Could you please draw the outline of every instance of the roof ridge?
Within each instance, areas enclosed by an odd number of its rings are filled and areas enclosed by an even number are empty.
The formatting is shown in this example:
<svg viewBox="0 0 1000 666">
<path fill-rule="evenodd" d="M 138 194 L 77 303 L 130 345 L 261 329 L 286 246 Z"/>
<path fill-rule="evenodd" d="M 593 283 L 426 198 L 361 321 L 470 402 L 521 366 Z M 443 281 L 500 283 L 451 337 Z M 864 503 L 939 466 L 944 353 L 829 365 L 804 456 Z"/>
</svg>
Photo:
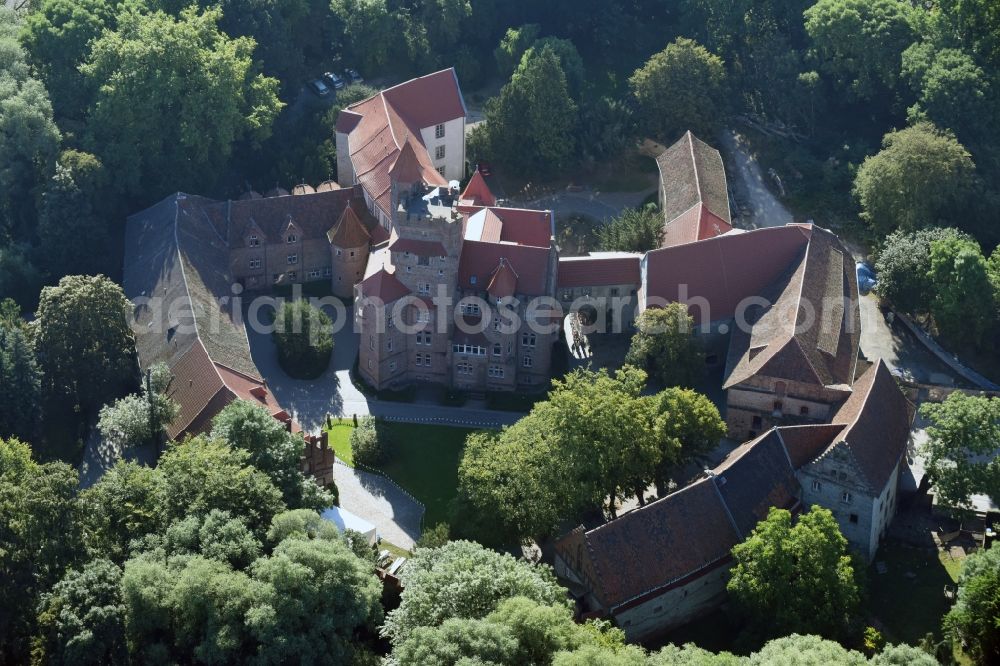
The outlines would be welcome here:
<svg viewBox="0 0 1000 666">
<path fill-rule="evenodd" d="M 704 194 L 701 186 L 699 170 L 699 165 L 694 148 L 694 134 L 688 129 L 684 137 L 688 139 L 690 153 L 692 162 L 692 168 L 695 179 L 695 186 L 698 196 L 698 202 L 700 203 L 704 201 Z"/>
<path fill-rule="evenodd" d="M 736 533 L 742 540 L 745 536 L 738 526 L 732 513 L 724 497 L 721 492 L 717 479 L 718 478 L 713 471 L 708 478 L 712 482 L 711 484 L 729 520 L 731 525 Z M 740 455 L 740 458 L 748 452 L 749 448 Z"/>
<path fill-rule="evenodd" d="M 210 355 L 196 332 L 196 342 L 201 348 L 206 357 L 211 361 L 212 369 L 221 385 L 204 404 L 208 405 L 219 393 L 223 388 L 227 389 L 231 392 L 233 392 L 215 366 L 215 362 Z M 184 424 L 184 427 L 177 430 L 178 433 L 186 432 L 188 428 L 204 411 L 204 407 L 196 413 L 192 417 L 188 422 Z"/>
</svg>

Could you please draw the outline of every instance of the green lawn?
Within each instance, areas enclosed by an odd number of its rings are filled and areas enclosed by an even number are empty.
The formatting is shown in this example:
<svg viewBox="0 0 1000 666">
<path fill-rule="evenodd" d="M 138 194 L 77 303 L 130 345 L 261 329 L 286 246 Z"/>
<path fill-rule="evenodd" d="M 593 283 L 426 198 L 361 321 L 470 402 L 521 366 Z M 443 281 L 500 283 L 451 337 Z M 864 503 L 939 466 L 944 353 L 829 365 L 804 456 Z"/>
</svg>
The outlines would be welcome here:
<svg viewBox="0 0 1000 666">
<path fill-rule="evenodd" d="M 946 553 L 931 553 L 924 549 L 909 548 L 896 544 L 889 544 L 878 551 L 875 562 L 884 561 L 888 568 L 887 574 L 879 574 L 873 565 L 868 571 L 870 587 L 870 611 L 886 628 L 886 637 L 889 641 L 915 644 L 929 632 L 941 635 L 941 619 L 951 606 L 944 594 L 945 585 L 955 586 L 961 569 L 961 562 L 952 560 Z"/>
<path fill-rule="evenodd" d="M 427 506 L 424 522 L 426 528 L 449 520 L 450 506 L 457 493 L 457 472 L 466 436 L 474 430 L 445 426 L 388 422 L 383 426 L 391 439 L 392 450 L 389 461 L 379 467 L 381 471 Z M 347 420 L 327 429 L 330 433 L 330 443 L 339 459 L 349 465 L 353 465 L 349 440 L 354 425 Z"/>
<path fill-rule="evenodd" d="M 428 528 L 440 522 L 449 522 L 451 501 L 457 496 L 457 472 L 466 436 L 474 430 L 445 426 L 399 423 L 388 423 L 385 428 L 392 440 L 392 450 L 389 461 L 381 466 L 381 471 L 426 505 L 424 524 Z"/>
<path fill-rule="evenodd" d="M 337 459 L 341 460 L 347 464 L 353 467 L 353 460 L 350 442 L 350 435 L 354 427 L 352 422 L 350 420 L 338 423 L 336 421 L 331 428 L 325 428 L 329 433 L 329 443 L 335 452 Z"/>
</svg>

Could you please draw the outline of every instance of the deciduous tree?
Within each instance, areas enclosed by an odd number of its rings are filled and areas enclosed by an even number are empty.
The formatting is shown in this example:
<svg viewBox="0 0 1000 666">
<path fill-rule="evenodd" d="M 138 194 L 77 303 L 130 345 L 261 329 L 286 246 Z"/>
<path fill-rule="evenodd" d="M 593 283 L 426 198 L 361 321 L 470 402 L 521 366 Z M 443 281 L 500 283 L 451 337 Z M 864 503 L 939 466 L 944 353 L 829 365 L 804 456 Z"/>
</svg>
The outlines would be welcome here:
<svg viewBox="0 0 1000 666">
<path fill-rule="evenodd" d="M 1000 657 L 1000 627 L 996 621 L 1000 610 L 1000 549 L 991 548 L 975 552 L 966 559 L 959 579 L 957 601 L 945 617 L 944 628 L 955 640 L 960 641 L 964 648 L 977 662 L 982 664 L 995 663 Z"/>
<path fill-rule="evenodd" d="M 629 79 L 630 89 L 638 104 L 639 110 L 638 120 L 645 130 L 662 139 L 671 141 L 687 130 L 706 135 L 711 133 L 724 116 L 726 105 L 726 73 L 723 60 L 691 39 L 679 38 L 653 56 Z"/>
<path fill-rule="evenodd" d="M 661 308 L 648 308 L 641 313 L 636 322 L 637 331 L 633 338 L 625 361 L 646 369 L 655 380 L 664 386 L 690 386 L 699 379 L 704 367 L 703 353 L 694 332 L 694 319 L 689 315 L 687 306 L 680 303 L 669 303 Z"/>
<path fill-rule="evenodd" d="M 931 242 L 929 279 L 934 287 L 930 310 L 941 334 L 949 341 L 979 346 L 997 317 L 997 310 L 994 302 L 987 262 L 976 241 L 966 238 L 946 238 Z"/>
<path fill-rule="evenodd" d="M 885 234 L 897 228 L 908 230 L 954 222 L 957 208 L 964 203 L 975 175 L 975 166 L 968 152 L 950 132 L 940 130 L 928 122 L 920 122 L 905 129 L 888 133 L 883 139 L 883 150 L 867 158 L 858 170 L 854 183 L 854 193 L 862 208 L 861 216 L 877 233 Z"/>
<path fill-rule="evenodd" d="M 992 497 L 1000 497 L 1000 462 L 995 456 L 1000 436 L 1000 398 L 969 396 L 955 391 L 942 403 L 925 402 L 920 408 L 921 414 L 931 422 L 927 430 L 928 439 L 922 448 L 927 473 L 942 505 L 968 510 L 971 496 L 975 494 L 986 494 Z"/>
<path fill-rule="evenodd" d="M 813 633 L 834 637 L 842 636 L 858 608 L 860 591 L 846 541 L 830 511 L 816 506 L 793 522 L 789 511 L 772 508 L 764 521 L 760 522 L 746 540 L 733 548 L 734 567 L 727 588 L 732 598 L 758 634 L 766 637 L 802 633 Z"/>
<path fill-rule="evenodd" d="M 629 208 L 599 228 L 598 235 L 601 249 L 608 251 L 645 252 L 660 248 L 662 241 L 664 224 L 663 215 L 655 204 L 649 204 L 641 208 Z"/>
<path fill-rule="evenodd" d="M 36 362 L 33 348 L 26 334 L 26 328 L 18 316 L 17 320 L 0 321 L 0 438 L 14 436 L 27 439 L 37 432 L 41 411 L 41 375 Z"/>
<path fill-rule="evenodd" d="M 277 347 L 279 361 L 283 370 L 293 377 L 303 379 L 315 379 L 324 373 L 328 367 L 334 344 L 332 333 L 332 321 L 326 313 L 304 300 L 286 301 L 276 314 L 273 336 Z"/>
<path fill-rule="evenodd" d="M 896 230 L 887 236 L 879 249 L 875 266 L 877 277 L 876 291 L 880 297 L 890 302 L 896 309 L 912 313 L 927 311 L 934 293 L 934 286 L 930 279 L 931 257 L 931 245 L 933 241 L 954 238 L 968 238 L 965 234 L 953 228 L 930 228 L 913 231 Z"/>
</svg>

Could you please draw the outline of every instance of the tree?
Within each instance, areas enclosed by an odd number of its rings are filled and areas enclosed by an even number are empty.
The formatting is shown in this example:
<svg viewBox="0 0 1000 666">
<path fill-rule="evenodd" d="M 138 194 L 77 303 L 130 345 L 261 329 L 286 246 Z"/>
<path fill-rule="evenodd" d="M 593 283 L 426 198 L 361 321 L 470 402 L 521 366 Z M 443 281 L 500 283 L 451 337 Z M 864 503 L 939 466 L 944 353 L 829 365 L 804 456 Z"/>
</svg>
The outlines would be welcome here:
<svg viewBox="0 0 1000 666">
<path fill-rule="evenodd" d="M 654 666 L 738 666 L 744 662 L 741 658 L 727 652 L 716 654 L 703 649 L 689 643 L 682 646 L 668 644 L 657 652 L 650 654 L 649 665 Z"/>
<path fill-rule="evenodd" d="M 495 610 L 503 600 L 519 596 L 550 605 L 565 603 L 565 592 L 557 583 L 551 570 L 546 565 L 533 565 L 487 549 L 473 542 L 453 541 L 439 548 L 418 549 L 401 572 L 403 589 L 400 606 L 388 614 L 381 631 L 396 646 L 403 645 L 419 627 L 436 627 L 451 618 L 480 620 Z"/>
<path fill-rule="evenodd" d="M 132 394 L 118 400 L 113 404 L 104 406 L 99 412 L 98 429 L 105 441 L 111 443 L 120 451 L 149 444 L 161 445 L 167 427 L 179 414 L 179 406 L 166 394 L 172 378 L 169 369 L 165 364 L 161 363 L 151 367 L 149 387 L 143 382 L 141 393 Z"/>
<path fill-rule="evenodd" d="M 333 505 L 333 500 L 317 487 L 313 479 L 305 477 L 301 470 L 301 461 L 305 445 L 301 436 L 287 431 L 283 423 L 272 417 L 264 408 L 245 401 L 238 400 L 229 404 L 213 419 L 212 438 L 224 440 L 234 447 L 249 452 L 249 463 L 266 474 L 282 492 L 284 503 L 291 508 L 303 508 L 324 509 Z"/>
<path fill-rule="evenodd" d="M 159 513 L 163 480 L 159 470 L 139 465 L 135 462 L 120 459 L 95 484 L 81 493 L 79 503 L 81 510 L 85 544 L 89 554 L 96 558 L 106 558 L 121 566 L 131 553 L 131 543 L 161 530 L 161 517 Z"/>
<path fill-rule="evenodd" d="M 845 648 L 837 642 L 814 635 L 802 635 L 794 634 L 773 640 L 765 644 L 762 649 L 751 656 L 749 663 L 756 665 L 766 665 L 788 663 L 788 661 L 807 663 L 827 663 L 845 666 L 864 666 L 868 662 L 863 654 Z"/>
<path fill-rule="evenodd" d="M 997 618 L 1000 613 L 1000 549 L 990 548 L 974 552 L 966 559 L 959 578 L 957 602 L 946 615 L 943 623 L 946 632 L 962 645 L 965 651 L 981 664 L 995 663 L 1000 657 L 1000 627 L 997 623 Z"/>
<path fill-rule="evenodd" d="M 92 42 L 100 37 L 103 31 L 114 24 L 115 4 L 106 0 L 43 0 L 26 18 L 21 34 L 21 40 L 30 55 L 30 60 L 51 94 L 57 115 L 79 119 L 95 91 L 90 82 L 81 78 L 79 68 L 87 59 Z"/>
<path fill-rule="evenodd" d="M 120 286 L 103 276 L 68 276 L 61 279 L 56 287 L 44 287 L 34 323 L 34 339 L 46 397 L 51 401 L 66 400 L 86 411 L 95 409 L 117 395 L 135 381 L 137 371 L 134 349 L 134 337 L 126 319 L 131 308 Z"/>
<path fill-rule="evenodd" d="M 41 377 L 31 344 L 27 337 L 25 327 L 18 316 L 18 321 L 0 321 L 0 438 L 13 436 L 28 438 L 38 430 L 40 416 Z"/>
<path fill-rule="evenodd" d="M 388 435 L 380 425 L 376 418 L 371 416 L 364 416 L 359 422 L 357 427 L 353 429 L 350 435 L 350 443 L 353 461 L 364 466 L 375 467 L 386 461 L 390 454 L 391 447 Z"/>
<path fill-rule="evenodd" d="M 930 227 L 914 231 L 895 230 L 883 240 L 878 252 L 875 268 L 878 276 L 876 291 L 881 298 L 893 304 L 896 309 L 911 313 L 927 311 L 934 293 L 934 284 L 930 281 L 931 255 L 931 245 L 933 241 L 954 238 L 969 238 L 955 228 Z"/>
<path fill-rule="evenodd" d="M 39 632 L 33 643 L 32 656 L 34 662 L 99 665 L 128 663 L 125 641 L 124 619 L 125 611 L 120 588 L 122 569 L 106 559 L 95 559 L 88 562 L 79 570 L 71 570 L 48 592 L 42 595 L 38 614 Z"/>
<path fill-rule="evenodd" d="M 381 72 L 388 62 L 398 36 L 399 27 L 396 18 L 389 10 L 385 0 L 331 0 L 330 6 L 332 14 L 341 27 L 337 34 L 343 39 L 337 39 L 333 45 L 334 51 L 342 51 L 346 57 L 367 72 Z"/>
<path fill-rule="evenodd" d="M 28 236 L 33 229 L 35 216 L 34 199 L 36 187 L 48 178 L 52 171 L 62 138 L 53 120 L 52 107 L 45 86 L 33 77 L 24 53 L 17 40 L 19 26 L 17 15 L 5 6 L 0 9 L 0 52 L 3 56 L 0 72 L 0 147 L 0 234 L 16 231 L 21 238 Z"/>
<path fill-rule="evenodd" d="M 663 417 L 658 422 L 661 428 L 658 434 L 660 445 L 660 460 L 654 472 L 654 480 L 659 498 L 668 493 L 668 481 L 673 470 L 713 450 L 726 435 L 728 429 L 717 408 L 708 397 L 689 389 L 670 387 L 653 397 L 658 411 Z"/>
<path fill-rule="evenodd" d="M 107 221 L 96 204 L 107 192 L 103 165 L 92 155 L 68 149 L 61 154 L 53 176 L 42 193 L 38 229 L 39 244 L 35 251 L 36 263 L 53 281 L 67 274 L 89 274 L 107 273 L 112 267 L 105 252 L 80 252 L 80 239 L 85 239 L 94 249 L 111 247 Z"/>
<path fill-rule="evenodd" d="M 42 277 L 39 271 L 32 263 L 28 246 L 23 243 L 13 243 L 6 247 L 0 246 L 0 293 L 13 300 L 22 308 L 29 309 L 34 309 L 42 283 Z M 4 222 L 0 221 L 0 227 Z"/>
<path fill-rule="evenodd" d="M 663 386 L 689 386 L 698 380 L 704 366 L 703 355 L 694 332 L 694 319 L 690 316 L 686 305 L 679 303 L 669 303 L 661 308 L 648 308 L 641 313 L 636 322 L 637 332 L 633 337 L 625 362 L 645 369 Z"/>
<path fill-rule="evenodd" d="M 58 462 L 39 464 L 33 460 L 29 446 L 15 439 L 0 440 L 0 516 L 4 517 L 0 522 L 0 637 L 0 663 L 24 663 L 28 661 L 29 641 L 35 630 L 35 614 L 29 610 L 35 608 L 42 592 L 50 589 L 77 560 L 81 552 L 79 524 L 77 520 L 77 472 L 68 465 Z"/>
<path fill-rule="evenodd" d="M 1000 438 L 1000 399 L 966 395 L 955 391 L 942 403 L 925 402 L 920 408 L 920 414 L 932 424 L 927 429 L 927 440 L 922 449 L 927 473 L 932 482 L 941 504 L 959 509 L 969 509 L 971 495 L 986 494 L 992 497 L 1000 497 L 1000 461 L 994 457 Z"/>
<path fill-rule="evenodd" d="M 194 7 L 183 10 L 177 19 L 162 12 L 144 13 L 129 9 L 120 14 L 116 31 L 107 31 L 93 43 L 89 60 L 81 68 L 85 78 L 98 89 L 88 115 L 86 145 L 99 156 L 117 187 L 124 193 L 154 196 L 181 188 L 203 188 L 221 172 L 235 140 L 264 140 L 282 104 L 277 97 L 277 81 L 253 72 L 254 40 L 244 37 L 231 39 L 216 27 L 222 12 L 216 8 L 199 13 Z"/>
<path fill-rule="evenodd" d="M 670 140 L 688 130 L 705 135 L 711 133 L 724 116 L 726 93 L 726 75 L 723 61 L 693 40 L 679 37 L 662 51 L 653 55 L 629 80 L 630 90 L 638 105 L 638 120 L 645 130 L 660 138 Z"/>
<path fill-rule="evenodd" d="M 896 229 L 914 230 L 946 222 L 967 197 L 976 169 L 969 154 L 950 132 L 940 130 L 930 123 L 920 122 L 905 129 L 888 133 L 883 139 L 883 150 L 867 158 L 858 170 L 854 183 L 854 194 L 862 208 L 861 217 L 881 235 Z"/>
<path fill-rule="evenodd" d="M 248 625 L 259 644 L 260 659 L 267 663 L 280 663 L 300 659 L 313 662 L 350 663 L 355 652 L 354 637 L 362 628 L 372 631 L 382 619 L 381 585 L 370 565 L 357 557 L 342 540 L 289 538 L 281 542 L 270 556 L 257 561 L 252 567 L 253 579 L 263 585 L 261 598 L 248 617 Z"/>
<path fill-rule="evenodd" d="M 830 510 L 814 506 L 793 525 L 791 513 L 773 507 L 765 520 L 759 523 L 747 539 L 733 548 L 734 567 L 727 588 L 732 598 L 758 634 L 765 636 L 779 636 L 794 633 L 813 633 L 835 637 L 843 635 L 850 620 L 858 610 L 860 592 L 851 558 L 847 553 L 847 545 Z"/>
<path fill-rule="evenodd" d="M 977 242 L 966 238 L 946 238 L 931 242 L 929 279 L 934 288 L 930 309 L 940 333 L 949 341 L 978 347 L 982 344 L 984 336 L 996 319 L 997 306 L 992 299 L 993 292 L 986 261 Z"/>
<path fill-rule="evenodd" d="M 488 621 L 479 619 L 449 618 L 438 626 L 428 626 L 416 627 L 409 638 L 394 651 L 395 659 L 400 666 L 447 666 L 460 663 L 493 664 L 499 665 L 521 663 L 514 660 L 517 644 L 514 638 L 502 627 Z"/>
<path fill-rule="evenodd" d="M 606 251 L 645 252 L 661 247 L 664 225 L 663 216 L 655 204 L 648 204 L 642 208 L 630 208 L 623 211 L 618 217 L 614 218 L 601 227 L 598 232 L 601 249 Z"/>
<path fill-rule="evenodd" d="M 577 107 L 570 95 L 565 73 L 555 50 L 549 45 L 523 59 L 517 70 L 500 92 L 499 96 L 488 101 L 485 110 L 486 122 L 475 130 L 469 139 L 469 150 L 473 160 L 493 159 L 513 171 L 523 172 L 527 176 L 542 175 L 556 172 L 565 166 L 576 149 L 574 134 L 577 126 Z"/>
<path fill-rule="evenodd" d="M 189 515 L 205 516 L 213 509 L 223 510 L 246 520 L 247 524 L 259 538 L 265 534 L 273 516 L 284 509 L 280 491 L 263 472 L 249 465 L 250 454 L 242 450 L 233 448 L 223 441 L 196 437 L 171 445 L 159 461 L 157 469 L 162 476 L 162 487 L 158 509 L 163 526 Z"/>
<path fill-rule="evenodd" d="M 527 24 L 514 28 L 508 28 L 498 47 L 494 51 L 494 57 L 500 77 L 510 78 L 520 64 L 525 53 L 538 39 L 540 35 L 540 26 L 536 24 Z"/>
<path fill-rule="evenodd" d="M 304 300 L 286 301 L 281 307 L 276 315 L 273 336 L 277 347 L 279 363 L 284 371 L 291 376 L 300 379 L 314 379 L 322 375 L 328 367 L 333 349 L 332 321 L 326 313 Z"/>
<path fill-rule="evenodd" d="M 997 104 L 987 75 L 975 62 L 971 56 L 959 49 L 947 48 L 939 49 L 927 41 L 914 44 L 903 53 L 902 70 L 917 98 L 917 102 L 908 112 L 913 120 L 927 119 L 939 127 L 950 129 L 965 143 L 975 145 L 988 138 L 988 130 L 997 120 Z"/>
<path fill-rule="evenodd" d="M 903 52 L 914 40 L 914 10 L 909 3 L 898 0 L 820 0 L 804 12 L 805 28 L 813 43 L 813 56 L 823 71 L 834 77 L 839 89 L 859 100 L 871 100 L 895 89 Z"/>
</svg>

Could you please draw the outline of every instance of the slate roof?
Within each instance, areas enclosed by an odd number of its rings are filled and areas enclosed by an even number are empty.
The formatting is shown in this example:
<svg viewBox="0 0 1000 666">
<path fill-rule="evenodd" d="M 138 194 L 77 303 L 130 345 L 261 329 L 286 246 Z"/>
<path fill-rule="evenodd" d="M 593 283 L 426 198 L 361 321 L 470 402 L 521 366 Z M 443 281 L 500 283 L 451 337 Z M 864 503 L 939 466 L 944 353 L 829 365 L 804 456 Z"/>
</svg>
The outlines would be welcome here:
<svg viewBox="0 0 1000 666">
<path fill-rule="evenodd" d="M 251 356 L 246 332 L 239 313 L 233 311 L 230 301 L 221 302 L 221 297 L 231 297 L 233 281 L 228 273 L 229 247 L 218 218 L 209 214 L 220 202 L 178 193 L 129 218 L 127 222 L 123 279 L 125 294 L 134 304 L 134 323 L 139 364 L 144 369 L 161 362 L 167 364 L 174 376 L 170 389 L 182 408 L 179 416 L 168 428 L 168 436 L 175 437 L 196 423 L 206 428 L 212 415 L 226 403 L 224 392 L 241 397 L 253 386 L 265 388 L 265 396 L 275 413 L 281 409 L 269 394 Z"/>
<path fill-rule="evenodd" d="M 344 210 L 337 224 L 327 232 L 327 239 L 331 244 L 341 248 L 350 248 L 363 247 L 371 243 L 371 235 L 352 207 L 347 206 Z"/>
<path fill-rule="evenodd" d="M 583 534 L 585 567 L 592 570 L 594 593 L 606 607 L 614 607 L 633 598 L 666 586 L 727 558 L 731 549 L 740 539 L 716 488 L 714 480 L 706 477 L 663 498 L 621 516 Z M 562 550 L 568 545 L 560 542 L 556 548 Z"/>
<path fill-rule="evenodd" d="M 213 202 L 207 207 L 209 214 L 221 224 L 228 226 L 228 241 L 231 247 L 243 246 L 248 235 L 255 230 L 263 235 L 262 243 L 279 243 L 291 223 L 299 230 L 300 240 L 325 238 L 329 230 L 337 224 L 348 206 L 352 208 L 356 216 L 369 231 L 377 224 L 365 205 L 361 187 L 325 190 L 303 195 L 228 202 Z"/>
<path fill-rule="evenodd" d="M 559 257 L 557 287 L 600 286 L 630 284 L 638 286 L 641 282 L 640 269 L 641 254 L 625 256 L 603 256 Z"/>
<path fill-rule="evenodd" d="M 357 180 L 365 189 L 378 208 L 387 216 L 392 217 L 390 172 L 395 164 L 402 182 L 416 182 L 417 177 L 430 186 L 447 186 L 447 181 L 437 172 L 422 140 L 420 130 L 466 116 L 466 110 L 454 69 L 447 69 L 402 83 L 348 107 L 339 114 L 336 126 L 337 132 L 347 134 L 350 156 Z M 397 159 L 402 153 L 403 157 L 397 164 Z"/>
<path fill-rule="evenodd" d="M 751 296 L 758 296 L 788 272 L 788 268 L 803 255 L 812 232 L 811 227 L 803 225 L 788 225 L 783 227 L 766 228 L 740 233 L 735 232 L 685 245 L 658 249 L 647 253 L 643 260 L 646 282 L 644 294 L 647 306 L 656 306 L 668 302 L 692 302 L 691 313 L 699 324 L 705 315 L 711 322 L 732 318 L 742 300 Z M 701 305 L 708 304 L 709 312 L 704 314 Z"/>
<path fill-rule="evenodd" d="M 389 246 L 389 250 L 393 252 L 406 252 L 420 256 L 428 256 L 447 257 L 447 252 L 442 244 L 438 241 L 433 241 L 409 238 L 402 238 L 396 237 L 390 240 Z"/>
<path fill-rule="evenodd" d="M 742 541 L 773 506 L 791 509 L 797 505 L 800 490 L 795 474 L 780 438 L 774 430 L 737 448 L 707 476 L 673 493 L 588 531 L 578 528 L 556 543 L 557 550 L 577 565 L 595 594 L 607 608 L 612 608 L 694 576 L 714 564 L 728 559 L 733 546 Z"/>
<path fill-rule="evenodd" d="M 760 294 L 772 305 L 766 306 L 755 305 L 746 311 L 750 330 L 738 326 L 732 336 L 724 385 L 727 389 L 758 375 L 848 390 L 853 382 L 860 341 L 860 314 L 853 258 L 833 233 L 818 227 L 813 227 L 805 250 L 800 259 L 790 267 L 790 273 Z"/>
<path fill-rule="evenodd" d="M 668 148 L 656 158 L 660 174 L 661 201 L 663 205 L 664 229 L 663 247 L 667 247 L 718 236 L 732 230 L 725 171 L 720 153 L 695 137 L 689 130 L 680 140 Z"/>
<path fill-rule="evenodd" d="M 798 469 L 811 462 L 823 453 L 844 429 L 844 424 L 807 424 L 805 425 L 782 426 L 777 429 L 794 468 Z"/>
</svg>

